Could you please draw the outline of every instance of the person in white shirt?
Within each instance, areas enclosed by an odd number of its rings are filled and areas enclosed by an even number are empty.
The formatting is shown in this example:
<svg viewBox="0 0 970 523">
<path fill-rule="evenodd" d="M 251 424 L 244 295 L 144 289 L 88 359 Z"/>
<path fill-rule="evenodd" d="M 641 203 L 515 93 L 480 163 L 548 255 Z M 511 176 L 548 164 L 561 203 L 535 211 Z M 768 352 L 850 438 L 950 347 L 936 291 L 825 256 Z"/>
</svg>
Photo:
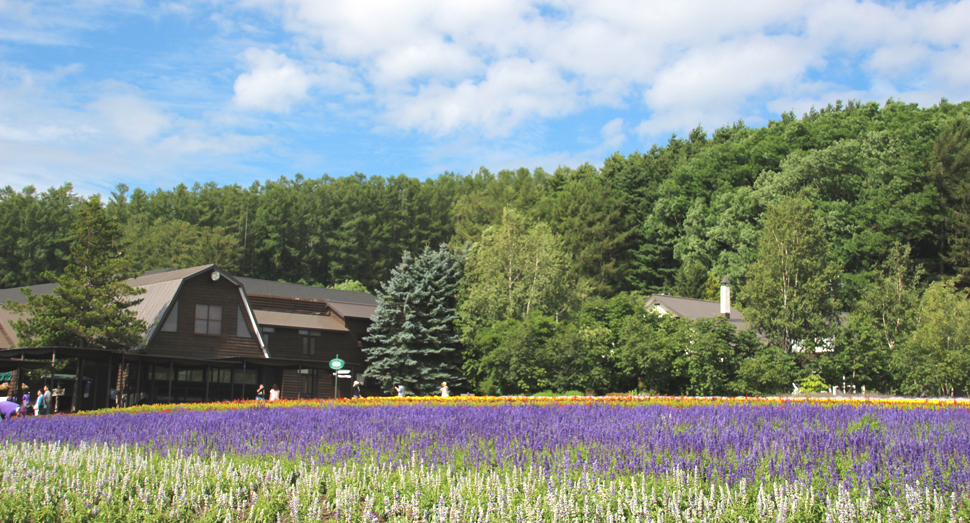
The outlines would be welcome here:
<svg viewBox="0 0 970 523">
<path fill-rule="evenodd" d="M 269 402 L 277 401 L 280 400 L 280 391 L 277 384 L 273 384 L 272 388 L 270 389 L 269 398 Z"/>
<path fill-rule="evenodd" d="M 441 385 L 440 392 L 441 390 L 441 396 L 444 397 L 449 397 L 450 395 L 450 391 L 448 387 L 446 382 L 442 382 Z"/>
</svg>

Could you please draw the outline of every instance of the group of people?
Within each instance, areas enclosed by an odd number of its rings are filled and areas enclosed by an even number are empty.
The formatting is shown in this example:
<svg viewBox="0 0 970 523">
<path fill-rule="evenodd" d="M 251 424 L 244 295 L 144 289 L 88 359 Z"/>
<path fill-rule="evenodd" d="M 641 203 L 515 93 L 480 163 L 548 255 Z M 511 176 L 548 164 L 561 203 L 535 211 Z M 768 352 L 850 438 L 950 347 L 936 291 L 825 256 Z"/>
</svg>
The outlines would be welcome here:
<svg viewBox="0 0 970 523">
<path fill-rule="evenodd" d="M 393 391 L 395 392 L 398 397 L 406 397 L 406 389 L 403 384 L 395 383 L 393 387 Z M 441 397 L 450 397 L 450 390 L 446 382 L 442 382 L 439 390 L 440 390 Z"/>
<path fill-rule="evenodd" d="M 273 384 L 269 392 L 269 397 L 268 401 L 272 402 L 280 399 L 280 391 L 277 384 Z M 362 383 L 355 380 L 352 386 L 352 398 L 361 398 Z M 393 389 L 397 396 L 402 397 L 406 396 L 406 390 L 403 384 L 395 383 Z M 256 393 L 256 401 L 265 401 L 265 390 L 263 384 L 259 384 Z M 441 382 L 440 393 L 442 397 L 450 397 L 450 390 L 445 382 Z"/>
<path fill-rule="evenodd" d="M 32 400 L 31 394 L 28 392 L 24 393 L 19 402 L 13 397 L 0 401 L 0 419 L 8 420 L 17 417 L 38 416 L 54 414 L 53 400 L 51 391 L 46 385 L 42 389 L 38 390 L 36 400 Z"/>
<path fill-rule="evenodd" d="M 275 382 L 269 392 L 269 397 L 268 401 L 272 402 L 277 401 L 281 399 L 279 386 Z M 265 401 L 265 389 L 263 384 L 259 384 L 259 385 L 256 391 L 256 401 Z"/>
</svg>

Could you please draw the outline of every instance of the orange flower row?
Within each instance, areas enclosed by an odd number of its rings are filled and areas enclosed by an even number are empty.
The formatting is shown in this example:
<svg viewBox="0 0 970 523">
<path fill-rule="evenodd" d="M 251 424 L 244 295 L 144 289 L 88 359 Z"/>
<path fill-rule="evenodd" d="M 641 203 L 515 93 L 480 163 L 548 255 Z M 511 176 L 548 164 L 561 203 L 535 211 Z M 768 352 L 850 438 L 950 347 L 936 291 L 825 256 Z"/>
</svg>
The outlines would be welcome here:
<svg viewBox="0 0 970 523">
<path fill-rule="evenodd" d="M 143 405 L 128 408 L 83 412 L 87 415 L 98 415 L 119 412 L 161 412 L 175 410 L 226 410 L 256 408 L 318 407 L 329 406 L 349 406 L 368 407 L 397 405 L 450 406 L 532 406 L 589 404 L 628 407 L 662 405 L 674 408 L 726 405 L 775 406 L 810 404 L 824 406 L 852 405 L 902 409 L 921 408 L 937 409 L 946 408 L 970 408 L 970 401 L 959 399 L 881 398 L 856 397 L 852 398 L 783 397 L 773 398 L 751 397 L 710 397 L 630 396 L 580 397 L 469 396 L 445 398 L 439 397 L 374 397 L 358 399 L 319 399 L 285 400 L 270 403 L 261 401 L 241 400 L 230 402 Z"/>
</svg>

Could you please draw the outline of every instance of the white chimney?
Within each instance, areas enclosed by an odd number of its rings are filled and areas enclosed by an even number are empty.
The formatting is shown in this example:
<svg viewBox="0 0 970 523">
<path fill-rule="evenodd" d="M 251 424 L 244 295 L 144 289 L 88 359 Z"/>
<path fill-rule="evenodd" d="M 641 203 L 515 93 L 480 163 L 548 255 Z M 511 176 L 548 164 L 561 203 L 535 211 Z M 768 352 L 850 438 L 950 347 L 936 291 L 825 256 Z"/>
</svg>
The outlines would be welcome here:
<svg viewBox="0 0 970 523">
<path fill-rule="evenodd" d="M 724 317 L 730 319 L 731 304 L 730 285 L 730 280 L 726 277 L 721 281 L 720 294 L 720 314 Z"/>
</svg>

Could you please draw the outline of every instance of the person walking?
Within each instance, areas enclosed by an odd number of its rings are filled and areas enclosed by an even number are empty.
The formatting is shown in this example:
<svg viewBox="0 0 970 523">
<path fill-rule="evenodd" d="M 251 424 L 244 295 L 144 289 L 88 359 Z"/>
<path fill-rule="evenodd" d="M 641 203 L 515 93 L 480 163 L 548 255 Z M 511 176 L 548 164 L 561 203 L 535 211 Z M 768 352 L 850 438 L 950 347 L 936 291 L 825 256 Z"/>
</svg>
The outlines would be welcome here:
<svg viewBox="0 0 970 523">
<path fill-rule="evenodd" d="M 270 390 L 269 397 L 269 402 L 272 402 L 280 400 L 280 391 L 277 384 L 274 383 Z"/>
<path fill-rule="evenodd" d="M 354 381 L 352 387 L 352 398 L 357 399 L 361 398 L 361 385 L 359 381 Z"/>
<path fill-rule="evenodd" d="M 265 392 L 264 385 L 260 383 L 256 391 L 256 400 L 259 401 L 263 401 L 265 397 Z"/>
<path fill-rule="evenodd" d="M 405 388 L 403 384 L 395 384 L 393 388 L 394 392 L 396 393 L 398 397 L 405 397 Z"/>
<path fill-rule="evenodd" d="M 450 391 L 448 387 L 446 382 L 442 382 L 441 385 L 440 391 L 441 393 L 441 397 L 449 397 L 450 395 Z"/>
</svg>

